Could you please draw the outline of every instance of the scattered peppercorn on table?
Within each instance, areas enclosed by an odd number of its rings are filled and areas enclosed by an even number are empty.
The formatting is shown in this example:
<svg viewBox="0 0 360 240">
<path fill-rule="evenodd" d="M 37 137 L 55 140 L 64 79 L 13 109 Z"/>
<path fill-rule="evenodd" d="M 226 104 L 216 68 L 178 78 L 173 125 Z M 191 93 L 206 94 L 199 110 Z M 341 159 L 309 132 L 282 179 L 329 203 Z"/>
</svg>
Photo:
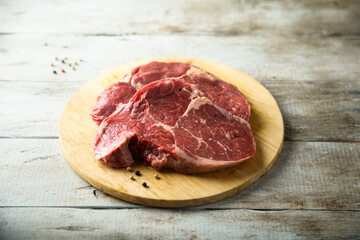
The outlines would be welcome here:
<svg viewBox="0 0 360 240">
<path fill-rule="evenodd" d="M 150 1 L 89 1 L 82 3 L 71 1 L 40 1 L 29 4 L 23 0 L 15 1 L 0 1 L 0 96 L 1 117 L 0 138 L 0 239 L 93 239 L 98 238 L 121 239 L 291 239 L 360 238 L 359 171 L 360 142 L 359 125 L 360 59 L 358 13 L 360 6 L 358 1 L 278 1 L 180 1 L 176 2 Z M 272 94 L 278 103 L 284 118 L 285 134 L 283 149 L 273 168 L 255 183 L 233 197 L 214 203 L 195 207 L 179 208 L 156 208 L 133 204 L 112 197 L 91 186 L 74 172 L 62 155 L 58 137 L 59 120 L 65 105 L 77 89 L 92 78 L 116 66 L 141 59 L 171 56 L 198 58 L 222 63 L 243 71 L 262 83 Z M 132 167 L 127 173 L 142 187 L 151 187 L 139 177 L 143 173 Z M 162 171 L 151 177 L 156 181 L 162 181 Z"/>
</svg>

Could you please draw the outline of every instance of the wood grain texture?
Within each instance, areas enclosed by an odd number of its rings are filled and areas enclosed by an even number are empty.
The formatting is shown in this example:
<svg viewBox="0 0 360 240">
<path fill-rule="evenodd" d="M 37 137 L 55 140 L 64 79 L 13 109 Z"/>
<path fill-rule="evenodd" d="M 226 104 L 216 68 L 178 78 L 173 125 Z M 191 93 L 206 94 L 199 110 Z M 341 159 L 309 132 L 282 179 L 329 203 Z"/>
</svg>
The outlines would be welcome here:
<svg viewBox="0 0 360 240">
<path fill-rule="evenodd" d="M 246 34 L 269 35 L 281 35 L 285 36 L 298 35 L 334 36 L 343 35 L 358 35 L 360 31 L 359 24 L 354 24 L 360 22 L 360 3 L 355 0 L 299 1 L 294 0 L 288 1 L 252 1 L 232 0 L 225 3 L 214 0 L 204 2 L 200 1 L 179 1 L 170 3 L 164 0 L 148 1 L 141 0 L 133 1 L 119 1 L 113 0 L 102 3 L 95 0 L 87 1 L 87 5 L 77 2 L 66 0 L 53 2 L 41 1 L 37 4 L 29 4 L 26 0 L 16 1 L 7 0 L 0 3 L 0 32 L 7 33 L 37 33 L 103 35 L 145 35 L 162 34 L 201 35 L 242 35 Z"/>
<path fill-rule="evenodd" d="M 331 210 L 360 210 L 360 193 L 358 184 L 360 167 L 360 143 L 292 142 L 285 142 L 278 160 L 270 172 L 240 193 L 228 199 L 215 203 L 190 209 L 236 209 L 240 208 L 257 209 L 302 209 Z M 37 206 L 107 208 L 139 208 L 143 206 L 129 203 L 112 197 L 94 188 L 75 174 L 62 155 L 58 139 L 0 139 L 0 151 L 3 155 L 0 159 L 0 189 L 0 207 L 19 206 L 33 207 Z"/>
<path fill-rule="evenodd" d="M 358 239 L 360 235 L 360 228 L 357 228 L 360 212 L 328 211 L 271 211 L 235 210 L 231 209 L 227 210 L 200 211 L 158 209 L 117 209 L 109 210 L 41 208 L 1 208 L 0 213 L 0 236 L 10 239 L 94 239 L 102 238 L 109 239 L 132 239 L 136 240 L 149 239 Z"/>
<path fill-rule="evenodd" d="M 104 69 L 110 69 L 122 64 L 148 58 L 174 56 L 206 59 L 228 65 L 247 73 L 259 81 L 268 80 L 307 81 L 345 81 L 349 80 L 358 81 L 360 77 L 360 58 L 360 38 L 351 36 L 323 38 L 317 37 L 312 38 L 292 36 L 287 37 L 272 35 L 264 37 L 243 35 L 239 36 L 178 36 L 174 35 L 166 36 L 86 36 L 35 34 L 18 34 L 14 35 L 0 35 L 0 51 L 3 56 L 0 60 L 0 80 L 33 81 L 48 81 L 52 82 L 65 81 L 80 81 L 87 82 L 95 76 L 104 72 Z M 61 58 L 65 56 L 72 60 L 77 60 L 81 57 L 85 62 L 77 66 L 76 72 L 65 66 L 66 74 L 53 75 L 49 62 L 54 62 L 58 71 L 65 65 L 54 61 L 55 56 Z"/>
<path fill-rule="evenodd" d="M 319 81 L 304 81 L 300 82 L 294 81 L 281 81 L 274 80 L 270 81 L 263 81 L 263 84 L 271 91 L 278 102 L 284 117 L 286 140 L 317 141 L 360 141 L 360 132 L 353 129 L 360 127 L 360 81 L 329 81 L 325 80 Z"/>
<path fill-rule="evenodd" d="M 97 188 L 111 195 L 133 203 L 164 207 L 176 207 L 200 205 L 217 201 L 233 195 L 244 189 L 270 170 L 279 155 L 282 146 L 284 135 L 284 127 L 281 113 L 276 102 L 270 93 L 258 82 L 240 71 L 221 64 L 204 60 L 184 58 L 162 58 L 160 59 L 148 59 L 122 65 L 94 78 L 78 90 L 70 100 L 66 106 L 61 117 L 59 129 L 61 146 L 65 157 L 74 170 L 83 178 Z M 256 143 L 256 156 L 234 167 L 212 173 L 187 175 L 180 174 L 170 170 L 164 170 L 159 172 L 161 180 L 154 179 L 154 174 L 159 173 L 153 167 L 135 164 L 134 168 L 143 173 L 136 181 L 129 180 L 132 174 L 123 169 L 110 168 L 99 162 L 94 162 L 92 142 L 98 128 L 89 116 L 99 94 L 110 85 L 122 79 L 125 74 L 135 67 L 155 60 L 166 62 L 180 62 L 189 63 L 208 71 L 221 79 L 234 85 L 241 91 L 251 105 L 251 116 L 249 121 Z M 149 187 L 145 188 L 140 184 L 145 181 Z"/>
</svg>

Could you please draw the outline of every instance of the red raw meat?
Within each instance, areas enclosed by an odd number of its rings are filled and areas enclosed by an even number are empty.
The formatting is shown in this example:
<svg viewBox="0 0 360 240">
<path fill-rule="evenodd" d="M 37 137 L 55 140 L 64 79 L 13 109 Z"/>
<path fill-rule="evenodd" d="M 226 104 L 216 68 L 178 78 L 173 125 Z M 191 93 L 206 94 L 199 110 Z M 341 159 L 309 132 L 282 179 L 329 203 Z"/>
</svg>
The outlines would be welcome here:
<svg viewBox="0 0 360 240">
<path fill-rule="evenodd" d="M 189 76 L 185 75 L 178 78 L 159 80 L 142 87 L 127 103 L 120 104 L 113 114 L 104 120 L 101 124 L 94 140 L 94 150 L 95 158 L 102 161 L 107 165 L 114 167 L 123 167 L 130 166 L 134 161 L 134 157 L 144 159 L 158 170 L 164 167 L 171 168 L 178 172 L 187 174 L 192 173 L 208 172 L 235 165 L 255 155 L 255 142 L 248 122 L 239 117 L 230 115 L 227 111 L 216 105 L 207 98 L 205 93 L 199 90 L 197 85 L 189 83 Z"/>
<path fill-rule="evenodd" d="M 154 81 L 166 78 L 175 78 L 183 76 L 186 76 L 185 80 L 197 86 L 200 91 L 215 104 L 223 108 L 233 115 L 241 117 L 247 121 L 249 120 L 250 114 L 250 105 L 242 94 L 238 91 L 236 87 L 219 79 L 213 75 L 199 68 L 189 64 L 174 62 L 170 63 L 158 62 L 152 62 L 135 68 L 125 76 L 121 83 L 116 83 L 102 92 L 98 98 L 98 101 L 91 114 L 93 118 L 93 120 L 99 124 L 115 110 L 118 104 L 128 102 L 132 95 L 138 90 L 150 83 Z"/>
</svg>

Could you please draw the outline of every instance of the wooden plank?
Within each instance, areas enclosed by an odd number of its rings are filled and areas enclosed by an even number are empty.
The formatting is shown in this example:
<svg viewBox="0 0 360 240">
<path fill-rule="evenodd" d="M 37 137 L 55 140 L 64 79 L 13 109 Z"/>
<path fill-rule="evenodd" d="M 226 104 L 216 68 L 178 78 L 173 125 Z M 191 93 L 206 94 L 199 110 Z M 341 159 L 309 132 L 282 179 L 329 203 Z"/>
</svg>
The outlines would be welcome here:
<svg viewBox="0 0 360 240">
<path fill-rule="evenodd" d="M 230 36 L 226 37 L 192 36 L 124 36 L 107 37 L 103 36 L 94 37 L 53 35 L 45 34 L 18 34 L 16 35 L 0 35 L 0 80 L 35 81 L 47 81 L 51 82 L 64 81 L 80 81 L 85 82 L 100 74 L 120 65 L 140 59 L 177 56 L 206 59 L 234 67 L 248 74 L 259 81 L 270 80 L 325 81 L 323 80 L 344 81 L 351 80 L 358 81 L 360 77 L 360 47 L 360 38 L 354 37 L 326 38 L 286 37 L 274 35 L 264 37 L 252 36 Z M 81 58 L 85 61 L 78 65 L 76 71 L 72 71 L 69 67 L 53 60 L 55 56 L 61 57 L 67 56 L 71 62 Z M 53 69 L 48 65 L 54 61 L 58 75 L 52 73 Z M 66 74 L 59 73 L 61 68 L 66 70 Z"/>
<path fill-rule="evenodd" d="M 223 2 L 214 0 L 208 1 L 177 1 L 170 4 L 165 0 L 147 1 L 119 1 L 113 0 L 103 3 L 95 0 L 87 1 L 86 5 L 74 1 L 66 0 L 53 2 L 45 1 L 29 4 L 26 0 L 16 1 L 1 1 L 0 12 L 0 33 L 32 33 L 36 32 L 46 33 L 95 34 L 114 34 L 118 35 L 135 34 L 158 34 L 229 35 L 249 34 L 268 35 L 319 35 L 324 36 L 345 34 L 350 35 L 359 34 L 360 30 L 359 21 L 359 2 L 355 0 L 307 1 L 257 1 L 231 1 Z"/>
<path fill-rule="evenodd" d="M 0 206 L 70 206 L 75 205 L 79 206 L 84 205 L 89 206 L 102 204 L 107 205 L 134 206 L 110 197 L 92 187 L 78 176 L 67 163 L 61 154 L 61 152 L 58 139 L 1 139 L 0 147 L 2 155 L 0 162 L 0 183 L 1 181 L 0 191 L 2 192 L 0 200 Z"/>
<path fill-rule="evenodd" d="M 314 141 L 318 140 L 341 141 L 360 141 L 360 131 L 353 131 L 360 126 L 359 122 L 360 116 L 359 106 L 360 102 L 360 81 L 330 81 L 326 80 L 318 81 L 282 81 L 273 80 L 262 82 L 270 91 L 278 102 L 283 115 L 285 127 L 285 140 L 293 140 Z"/>
<path fill-rule="evenodd" d="M 327 80 L 317 81 L 302 81 L 269 80 L 261 82 L 271 91 L 278 103 L 284 117 L 286 140 L 302 140 L 306 141 L 313 140 L 354 141 L 360 141 L 360 133 L 354 130 L 359 124 L 360 114 L 359 109 L 360 91 L 360 81 L 349 81 L 344 82 Z M 0 98 L 0 136 L 19 137 L 58 137 L 58 123 L 63 109 L 72 94 L 84 83 L 60 81 L 55 80 L 42 82 L 16 82 L 0 81 L 0 95 L 5 97 Z"/>
<path fill-rule="evenodd" d="M 360 156 L 360 143 L 327 143 L 285 142 L 280 156 L 275 165 L 268 174 L 264 176 L 251 186 L 233 197 L 216 203 L 198 207 L 198 209 L 239 208 L 262 209 L 308 209 L 359 210 L 360 206 L 359 176 L 360 164 L 358 160 Z M 1 194 L 0 206 L 69 206 L 107 208 L 142 207 L 113 198 L 94 189 L 76 175 L 63 157 L 57 139 L 0 139 L 0 152 L 4 155 L 0 160 L 0 190 Z"/>
<path fill-rule="evenodd" d="M 0 113 L 0 121 L 5 123 L 0 128 L 0 137 L 14 137 L 18 136 L 33 137 L 58 137 L 58 123 L 63 109 L 66 103 L 71 96 L 82 83 L 80 82 L 73 82 L 70 84 L 62 82 L 8 82 L 0 82 L 0 95 L 3 96 L 0 100 L 0 106 L 4 108 Z"/>
<path fill-rule="evenodd" d="M 107 210 L 48 208 L 1 208 L 0 213 L 0 236 L 6 239 L 95 239 L 101 238 L 114 239 L 234 239 L 358 239 L 360 235 L 359 220 L 360 212 L 328 211 L 270 211 L 228 210 L 206 211 L 180 210 L 152 209 L 137 209 Z"/>
</svg>

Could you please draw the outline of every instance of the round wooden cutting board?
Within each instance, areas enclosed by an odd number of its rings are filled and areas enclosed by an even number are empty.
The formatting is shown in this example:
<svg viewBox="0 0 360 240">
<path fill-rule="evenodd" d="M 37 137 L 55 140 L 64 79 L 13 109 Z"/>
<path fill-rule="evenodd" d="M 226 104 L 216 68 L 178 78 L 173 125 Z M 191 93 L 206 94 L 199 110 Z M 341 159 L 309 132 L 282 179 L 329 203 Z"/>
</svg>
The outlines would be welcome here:
<svg viewBox="0 0 360 240">
<path fill-rule="evenodd" d="M 122 65 L 94 78 L 78 90 L 66 105 L 60 121 L 60 143 L 65 157 L 74 170 L 83 178 L 95 187 L 113 196 L 133 203 L 163 207 L 175 207 L 199 205 L 214 202 L 232 196 L 251 184 L 271 169 L 279 154 L 283 143 L 284 129 L 282 115 L 276 102 L 268 90 L 254 79 L 238 70 L 221 64 L 205 60 L 182 58 L 162 58 L 144 60 Z M 93 153 L 92 142 L 98 127 L 92 120 L 89 114 L 95 105 L 98 94 L 110 85 L 118 81 L 135 66 L 142 65 L 154 60 L 166 62 L 183 62 L 195 65 L 234 85 L 244 94 L 251 106 L 251 115 L 250 122 L 257 146 L 256 156 L 234 167 L 212 173 L 188 175 L 180 174 L 168 169 L 157 171 L 150 166 L 136 165 L 131 168 L 135 170 L 140 170 L 143 176 L 139 177 L 132 172 L 121 169 L 110 168 L 99 162 L 95 161 Z M 149 185 L 148 189 L 142 186 L 143 181 Z M 136 177 L 136 182 L 129 179 L 132 175 Z M 158 174 L 161 179 L 155 179 L 153 174 Z"/>
</svg>

